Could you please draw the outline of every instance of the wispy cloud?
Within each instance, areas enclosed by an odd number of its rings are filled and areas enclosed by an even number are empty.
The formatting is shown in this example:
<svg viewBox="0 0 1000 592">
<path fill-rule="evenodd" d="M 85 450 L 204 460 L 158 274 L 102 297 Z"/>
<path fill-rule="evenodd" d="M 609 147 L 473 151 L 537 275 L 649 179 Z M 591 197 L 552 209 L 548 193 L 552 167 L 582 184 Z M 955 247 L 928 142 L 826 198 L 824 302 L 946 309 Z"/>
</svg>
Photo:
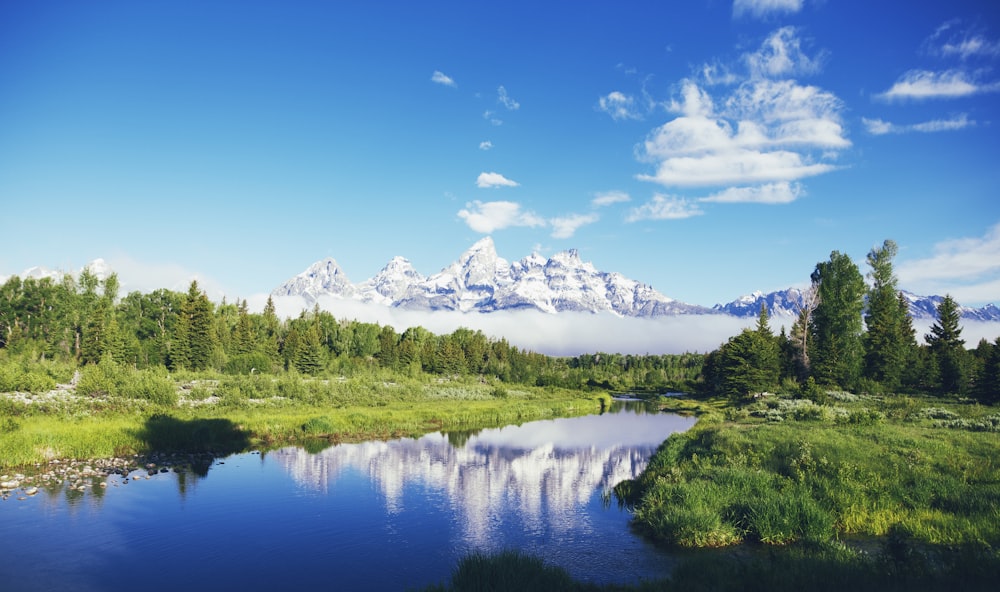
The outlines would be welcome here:
<svg viewBox="0 0 1000 592">
<path fill-rule="evenodd" d="M 551 235 L 553 238 L 564 239 L 572 237 L 580 227 L 597 222 L 599 218 L 598 214 L 593 213 L 589 214 L 573 214 L 563 217 L 556 217 L 549 220 L 553 228 Z"/>
<path fill-rule="evenodd" d="M 682 81 L 680 94 L 668 106 L 678 116 L 652 131 L 636 152 L 640 160 L 655 165 L 655 173 L 637 175 L 638 179 L 656 182 L 665 186 L 737 186 L 789 182 L 832 171 L 838 168 L 832 162 L 840 151 L 851 145 L 841 123 L 842 102 L 834 93 L 782 77 L 818 71 L 820 60 L 803 54 L 795 29 L 786 26 L 771 34 L 758 50 L 743 55 L 748 74 L 739 84 L 715 98 L 693 78 Z"/>
<path fill-rule="evenodd" d="M 501 174 L 494 172 L 481 172 L 477 178 L 476 183 L 477 187 L 482 188 L 515 187 L 519 186 L 519 183 L 505 177 Z"/>
<path fill-rule="evenodd" d="M 457 83 L 450 77 L 440 71 L 434 71 L 431 77 L 431 81 L 438 84 L 451 87 L 457 87 Z"/>
<path fill-rule="evenodd" d="M 763 18 L 775 14 L 783 14 L 799 12 L 802 8 L 803 4 L 803 0 L 734 0 L 733 5 L 733 16 L 737 18 L 747 16 L 758 18 Z"/>
<path fill-rule="evenodd" d="M 781 204 L 791 203 L 804 194 L 802 186 L 798 183 L 779 182 L 747 187 L 731 187 L 706 197 L 700 199 L 701 202 L 732 203 Z"/>
<path fill-rule="evenodd" d="M 655 194 L 651 201 L 631 209 L 626 218 L 626 222 L 635 222 L 643 220 L 676 220 L 688 218 L 704 214 L 702 210 L 696 204 L 685 198 L 660 194 Z"/>
<path fill-rule="evenodd" d="M 630 197 L 627 193 L 620 191 L 610 191 L 598 194 L 592 199 L 591 204 L 594 207 L 604 207 L 612 205 L 616 203 L 630 202 Z"/>
<path fill-rule="evenodd" d="M 505 201 L 482 202 L 477 200 L 466 204 L 466 208 L 459 211 L 458 216 L 474 231 L 485 234 L 509 227 L 537 227 L 546 225 L 545 220 L 531 212 L 522 210 L 521 205 L 515 202 Z"/>
<path fill-rule="evenodd" d="M 642 115 L 637 109 L 635 98 L 618 91 L 614 91 L 598 99 L 598 109 L 608 114 L 615 120 L 641 119 Z"/>
<path fill-rule="evenodd" d="M 1000 91 L 1000 81 L 987 79 L 989 67 L 978 67 L 970 63 L 976 60 L 995 60 L 1000 57 L 1000 42 L 989 39 L 981 32 L 968 27 L 962 27 L 962 21 L 955 19 L 942 24 L 923 42 L 922 53 L 951 60 L 952 67 L 941 69 L 914 68 L 906 72 L 885 92 L 878 94 L 876 98 L 888 101 L 934 99 L 952 99 Z"/>
<path fill-rule="evenodd" d="M 494 126 L 499 126 L 503 124 L 503 121 L 497 117 L 495 112 L 491 110 L 486 110 L 483 114 L 483 118 L 490 122 Z"/>
<path fill-rule="evenodd" d="M 504 86 L 500 85 L 497 90 L 498 98 L 498 102 L 504 106 L 508 110 L 518 110 L 521 104 L 509 96 L 507 91 Z"/>
<path fill-rule="evenodd" d="M 911 70 L 904 74 L 891 88 L 877 96 L 887 101 L 914 99 L 957 98 L 980 94 L 1000 91 L 1000 82 L 984 82 L 975 79 L 975 75 L 964 70 L 958 69 L 950 69 L 945 71 Z"/>
<path fill-rule="evenodd" d="M 967 114 L 963 113 L 951 118 L 934 120 L 913 124 L 900 125 L 879 119 L 862 118 L 862 122 L 870 134 L 874 135 L 897 134 L 912 132 L 918 132 L 927 133 L 959 130 L 976 126 L 976 121 L 969 119 Z"/>
<path fill-rule="evenodd" d="M 492 142 L 487 140 L 488 141 L 482 141 L 479 145 L 479 149 L 485 151 L 489 150 L 493 148 L 493 146 Z"/>
<path fill-rule="evenodd" d="M 964 61 L 979 58 L 1000 58 L 1000 42 L 988 38 L 985 33 L 974 26 L 965 26 L 960 19 L 954 19 L 941 24 L 925 42 L 925 46 L 929 53 L 946 57 L 956 57 Z"/>
<path fill-rule="evenodd" d="M 950 294 L 963 304 L 997 302 L 1000 297 L 1000 222 L 989 228 L 983 237 L 962 238 L 945 241 L 937 244 L 931 257 L 903 262 L 897 267 L 897 275 L 901 284 L 911 291 L 923 294 Z"/>
<path fill-rule="evenodd" d="M 779 29 L 770 35 L 764 42 L 759 50 L 745 54 L 744 58 L 752 76 L 771 78 L 785 76 L 816 74 L 821 68 L 825 55 L 821 53 L 814 57 L 809 57 L 803 52 L 800 39 L 794 27 L 787 26 Z"/>
</svg>

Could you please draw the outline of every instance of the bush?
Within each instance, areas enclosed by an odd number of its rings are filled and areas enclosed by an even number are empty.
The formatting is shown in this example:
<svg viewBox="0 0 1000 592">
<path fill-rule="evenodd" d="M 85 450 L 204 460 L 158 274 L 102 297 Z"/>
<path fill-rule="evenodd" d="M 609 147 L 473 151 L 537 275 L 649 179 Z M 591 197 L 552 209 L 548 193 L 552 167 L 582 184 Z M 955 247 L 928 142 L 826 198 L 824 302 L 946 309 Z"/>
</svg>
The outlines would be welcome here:
<svg viewBox="0 0 1000 592">
<path fill-rule="evenodd" d="M 41 393 L 49 391 L 55 388 L 57 382 L 43 369 L 35 365 L 21 364 L 13 362 L 7 362 L 0 365 L 0 392 L 18 392 Z"/>
<path fill-rule="evenodd" d="M 238 374 L 247 375 L 257 373 L 269 374 L 273 371 L 274 365 L 270 357 L 264 353 L 258 352 L 251 353 L 234 356 L 228 360 L 224 367 L 224 372 L 228 374 Z"/>
<path fill-rule="evenodd" d="M 127 377 L 120 396 L 131 399 L 140 400 L 147 400 L 158 405 L 173 406 L 177 404 L 178 396 L 175 384 L 167 375 L 165 368 L 132 371 Z"/>
</svg>

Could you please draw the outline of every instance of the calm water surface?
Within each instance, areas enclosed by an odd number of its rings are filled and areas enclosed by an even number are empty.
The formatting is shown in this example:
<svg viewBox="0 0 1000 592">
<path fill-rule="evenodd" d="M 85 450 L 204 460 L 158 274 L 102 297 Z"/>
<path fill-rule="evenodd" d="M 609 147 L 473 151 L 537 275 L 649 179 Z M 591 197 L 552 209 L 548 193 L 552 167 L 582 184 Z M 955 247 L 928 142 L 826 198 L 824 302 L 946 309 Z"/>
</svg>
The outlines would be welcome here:
<svg viewBox="0 0 1000 592">
<path fill-rule="evenodd" d="M 171 472 L 123 485 L 121 476 L 109 476 L 107 490 L 43 492 L 23 500 L 13 498 L 0 502 L 0 590 L 175 590 L 182 587 L 236 589 L 286 589 L 290 586 L 350 590 L 405 590 L 445 581 L 461 556 L 473 550 L 522 549 L 567 569 L 574 577 L 595 582 L 625 582 L 668 574 L 673 560 L 629 531 L 629 514 L 603 502 L 603 494 L 621 480 L 637 476 L 656 447 L 671 433 L 689 428 L 694 419 L 619 407 L 604 415 L 551 420 L 461 434 L 432 433 L 421 438 L 336 445 L 316 453 L 293 447 L 262 453 L 239 454 L 216 460 L 204 476 Z"/>
</svg>

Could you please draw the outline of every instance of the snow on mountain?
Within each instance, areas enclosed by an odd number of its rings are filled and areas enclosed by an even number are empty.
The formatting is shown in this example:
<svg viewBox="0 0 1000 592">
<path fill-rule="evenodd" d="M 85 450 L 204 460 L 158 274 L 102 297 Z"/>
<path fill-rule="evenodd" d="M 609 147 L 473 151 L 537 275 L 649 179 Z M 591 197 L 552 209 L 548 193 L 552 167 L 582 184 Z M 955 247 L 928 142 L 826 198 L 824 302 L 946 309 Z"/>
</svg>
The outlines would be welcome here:
<svg viewBox="0 0 1000 592">
<path fill-rule="evenodd" d="M 727 304 L 718 304 L 713 307 L 715 311 L 741 317 L 755 317 L 759 314 L 761 303 L 766 304 L 770 318 L 783 317 L 789 318 L 797 316 L 803 305 L 803 292 L 795 287 L 765 294 L 758 291 L 741 297 Z M 910 316 L 914 319 L 937 319 L 937 307 L 944 298 L 940 296 L 921 296 L 902 290 L 909 303 Z M 968 320 L 989 321 L 1000 321 L 1000 309 L 991 303 L 981 308 L 960 307 L 961 317 Z"/>
<path fill-rule="evenodd" d="M 345 298 L 352 298 L 358 292 L 333 258 L 327 258 L 313 264 L 303 272 L 292 278 L 271 293 L 275 296 L 284 296 L 297 295 L 302 297 L 311 304 L 321 296 L 335 296 Z"/>
<path fill-rule="evenodd" d="M 358 291 L 362 300 L 376 302 L 383 304 L 390 305 L 397 301 L 404 299 L 412 286 L 421 284 L 427 279 L 416 271 L 407 259 L 397 256 L 392 259 L 381 271 L 371 278 L 358 285 Z"/>
<path fill-rule="evenodd" d="M 669 298 L 650 287 L 615 273 L 600 272 L 590 262 L 583 262 L 576 250 L 560 252 L 547 259 L 535 253 L 512 264 L 498 256 L 492 239 L 487 237 L 475 243 L 453 263 L 430 277 L 424 278 L 404 258 L 396 257 L 376 276 L 357 285 L 350 283 L 331 259 L 319 262 L 272 292 L 275 296 L 300 295 L 311 303 L 325 294 L 416 310 L 448 310 L 466 312 L 488 312 L 519 309 L 534 309 L 550 313 L 566 311 L 607 312 L 622 316 L 647 317 L 680 314 L 696 314 L 713 313 L 711 309 L 683 303 Z"/>
<path fill-rule="evenodd" d="M 791 288 L 785 290 L 777 291 L 765 294 L 759 291 L 746 295 L 724 305 L 718 304 L 712 308 L 716 311 L 740 317 L 757 317 L 760 312 L 761 304 L 766 304 L 769 317 L 796 317 L 804 304 L 802 290 Z"/>
</svg>

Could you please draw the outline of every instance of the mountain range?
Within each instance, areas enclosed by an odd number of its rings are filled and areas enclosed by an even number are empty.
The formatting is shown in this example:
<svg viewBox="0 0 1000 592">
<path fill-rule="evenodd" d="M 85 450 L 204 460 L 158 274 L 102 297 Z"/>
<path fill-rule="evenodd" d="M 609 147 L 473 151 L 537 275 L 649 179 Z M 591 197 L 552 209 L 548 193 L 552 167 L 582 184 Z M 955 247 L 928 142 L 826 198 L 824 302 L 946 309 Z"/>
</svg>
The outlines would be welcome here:
<svg viewBox="0 0 1000 592">
<path fill-rule="evenodd" d="M 756 317 L 762 303 L 766 304 L 771 317 L 795 317 L 803 304 L 803 291 L 793 288 L 768 293 L 756 292 L 711 308 L 682 302 L 668 297 L 646 284 L 627 278 L 620 273 L 599 271 L 591 263 L 582 261 L 577 250 L 562 251 L 547 259 L 536 253 L 512 263 L 498 256 L 492 238 L 486 237 L 478 241 L 449 266 L 428 277 L 417 272 L 406 258 L 395 257 L 373 277 L 358 284 L 351 283 L 333 258 L 321 260 L 272 291 L 273 296 L 299 296 L 311 305 L 322 297 L 349 299 L 411 310 L 476 312 L 487 313 L 506 310 L 532 309 L 548 313 L 571 311 L 599 313 L 608 312 L 619 316 L 645 318 L 681 315 L 721 314 L 739 317 Z M 919 296 L 905 291 L 913 318 L 935 318 L 940 296 Z M 962 317 L 969 320 L 1000 321 L 1000 308 L 990 304 L 981 308 L 962 307 Z"/>
</svg>

